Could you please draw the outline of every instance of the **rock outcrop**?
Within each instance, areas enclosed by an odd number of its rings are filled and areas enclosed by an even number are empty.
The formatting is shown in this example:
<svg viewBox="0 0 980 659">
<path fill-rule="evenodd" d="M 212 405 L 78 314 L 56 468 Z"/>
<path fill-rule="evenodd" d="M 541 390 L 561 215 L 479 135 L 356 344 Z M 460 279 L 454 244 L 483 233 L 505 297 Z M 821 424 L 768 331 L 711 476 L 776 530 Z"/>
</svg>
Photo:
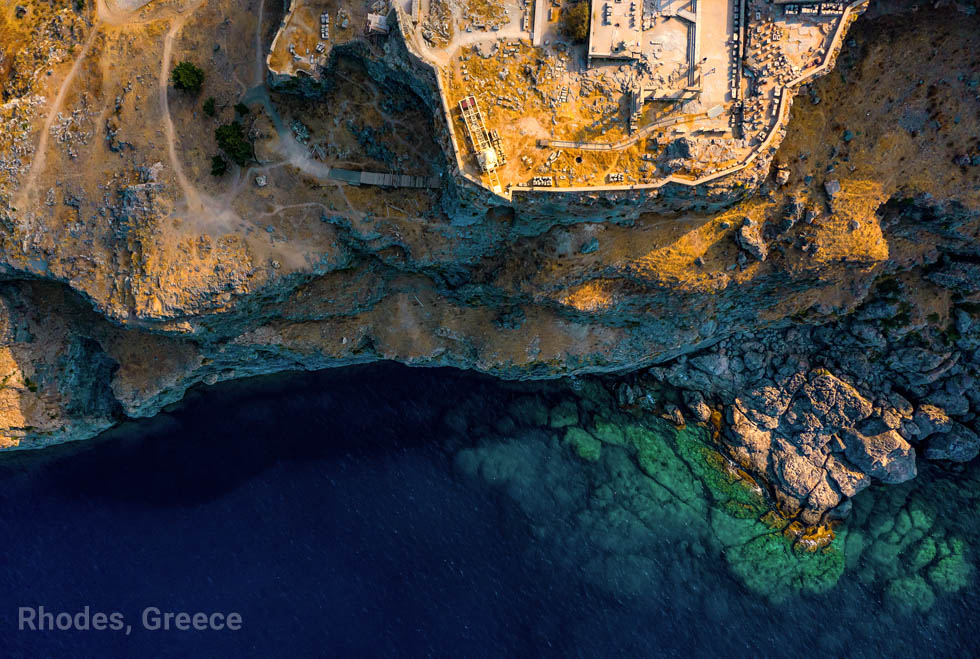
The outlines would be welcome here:
<svg viewBox="0 0 980 659">
<path fill-rule="evenodd" d="M 980 452 L 976 387 L 980 357 L 975 348 L 980 332 L 971 324 L 960 323 L 968 332 L 951 345 L 948 333 L 904 319 L 880 324 L 881 298 L 860 307 L 846 319 L 816 328 L 795 328 L 758 332 L 749 340 L 735 336 L 706 351 L 648 371 L 652 381 L 683 389 L 682 398 L 693 418 L 704 420 L 706 404 L 724 407 L 727 424 L 723 433 L 729 454 L 740 464 L 769 483 L 782 510 L 812 524 L 830 515 L 847 514 L 849 499 L 875 481 L 896 485 L 916 476 L 916 458 L 952 462 L 968 462 Z"/>
</svg>

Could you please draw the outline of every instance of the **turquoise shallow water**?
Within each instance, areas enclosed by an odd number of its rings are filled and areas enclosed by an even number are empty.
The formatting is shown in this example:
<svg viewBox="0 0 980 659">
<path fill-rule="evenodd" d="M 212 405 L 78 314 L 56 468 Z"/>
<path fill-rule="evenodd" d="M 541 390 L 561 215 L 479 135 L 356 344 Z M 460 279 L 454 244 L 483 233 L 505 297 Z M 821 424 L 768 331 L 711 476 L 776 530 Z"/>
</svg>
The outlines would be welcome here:
<svg viewBox="0 0 980 659">
<path fill-rule="evenodd" d="M 177 408 L 153 420 L 128 425 L 88 444 L 0 460 L 0 532 L 6 540 L 0 577 L 0 643 L 6 656 L 404 656 L 795 656 L 807 651 L 832 656 L 977 656 L 975 556 L 980 488 L 975 465 L 955 474 L 923 465 L 922 476 L 906 486 L 874 489 L 859 496 L 853 517 L 827 549 L 801 553 L 774 523 L 762 523 L 758 496 L 715 458 L 705 431 L 691 427 L 680 433 L 664 423 L 619 412 L 596 386 L 555 383 L 516 386 L 449 370 L 416 370 L 386 365 L 315 374 L 296 374 L 194 392 Z M 16 607 L 40 605 L 56 611 L 119 610 L 134 627 L 132 634 L 73 631 L 37 632 L 17 630 Z M 240 611 L 245 622 L 239 632 L 153 632 L 140 628 L 140 612 L 148 605 L 168 610 Z"/>
</svg>

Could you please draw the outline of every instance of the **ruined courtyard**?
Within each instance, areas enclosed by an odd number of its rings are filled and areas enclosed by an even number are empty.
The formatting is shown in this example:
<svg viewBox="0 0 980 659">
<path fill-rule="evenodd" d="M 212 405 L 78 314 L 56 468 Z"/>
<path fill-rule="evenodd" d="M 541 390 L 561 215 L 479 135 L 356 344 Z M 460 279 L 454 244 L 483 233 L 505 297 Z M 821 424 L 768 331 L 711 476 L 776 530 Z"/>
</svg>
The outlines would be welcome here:
<svg viewBox="0 0 980 659">
<path fill-rule="evenodd" d="M 581 191 L 660 188 L 670 182 L 694 187 L 738 172 L 760 157 L 768 163 L 789 118 L 789 106 L 796 89 L 830 69 L 849 21 L 864 8 L 864 2 L 770 2 L 762 0 L 511 0 L 493 3 L 482 0 L 407 0 L 340 3 L 336 0 L 296 0 L 284 20 L 267 60 L 272 76 L 320 78 L 326 71 L 333 48 L 357 43 L 382 52 L 388 39 L 403 39 L 410 52 L 433 71 L 452 150 L 450 170 L 508 200 L 515 191 Z M 573 34 L 571 14 L 589 10 L 585 33 Z"/>
</svg>

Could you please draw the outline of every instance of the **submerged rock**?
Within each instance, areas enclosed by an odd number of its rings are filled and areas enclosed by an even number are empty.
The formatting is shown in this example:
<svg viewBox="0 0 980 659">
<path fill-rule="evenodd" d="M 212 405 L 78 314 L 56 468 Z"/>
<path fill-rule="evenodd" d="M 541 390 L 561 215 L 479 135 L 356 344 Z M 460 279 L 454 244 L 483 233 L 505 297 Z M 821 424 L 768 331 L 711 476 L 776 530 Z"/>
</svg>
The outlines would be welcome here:
<svg viewBox="0 0 980 659">
<path fill-rule="evenodd" d="M 935 596 L 932 590 L 924 579 L 916 576 L 897 579 L 891 582 L 885 592 L 887 605 L 893 609 L 906 614 L 914 612 L 924 613 L 930 610 L 935 602 Z"/>
<path fill-rule="evenodd" d="M 952 422 L 950 431 L 938 433 L 931 436 L 925 448 L 924 455 L 929 460 L 946 460 L 954 462 L 967 462 L 980 455 L 980 437 L 974 432 L 962 424 Z"/>
<path fill-rule="evenodd" d="M 578 409 L 574 401 L 566 400 L 551 409 L 550 416 L 550 424 L 552 428 L 563 428 L 576 425 L 579 420 Z"/>
<path fill-rule="evenodd" d="M 793 397 L 766 390 L 727 409 L 731 425 L 740 431 L 738 447 L 768 473 L 775 499 L 750 473 L 719 451 L 706 427 L 692 424 L 680 428 L 639 406 L 619 407 L 616 384 L 585 378 L 573 383 L 574 394 L 517 396 L 507 407 L 515 422 L 486 424 L 478 406 L 460 406 L 464 419 L 446 417 L 462 436 L 452 441 L 458 472 L 502 493 L 521 511 L 517 518 L 533 539 L 527 550 L 617 597 L 639 597 L 684 583 L 676 571 L 724 569 L 755 596 L 773 602 L 787 602 L 800 595 L 826 593 L 854 581 L 878 594 L 896 620 L 931 610 L 941 598 L 969 587 L 976 579 L 970 543 L 980 542 L 980 530 L 958 524 L 956 510 L 980 506 L 980 480 L 973 476 L 965 491 L 946 478 L 930 477 L 883 486 L 884 480 L 902 481 L 915 468 L 913 448 L 892 429 L 871 435 L 854 430 L 855 418 L 880 419 L 866 397 L 838 377 L 818 369 L 797 381 Z M 808 416 L 807 428 L 837 428 L 843 443 L 825 455 L 783 433 L 791 415 Z M 726 372 L 724 360 L 701 360 L 701 370 Z M 911 406 L 894 397 L 896 414 L 912 415 Z M 684 405 L 697 407 L 698 397 L 688 396 Z M 652 386 L 633 384 L 635 392 Z M 663 399 L 667 392 L 650 390 Z"/>
<path fill-rule="evenodd" d="M 577 455 L 584 460 L 594 462 L 600 458 L 602 445 L 600 441 L 584 430 L 576 427 L 572 427 L 567 429 L 564 440 L 567 445 L 571 446 Z"/>
<path fill-rule="evenodd" d="M 822 592 L 833 586 L 843 570 L 842 538 L 830 544 L 820 541 L 818 551 L 807 551 L 804 528 L 771 518 L 763 490 L 747 475 L 707 444 L 704 430 L 691 426 L 681 429 L 652 415 L 639 422 L 612 410 L 600 410 L 591 431 L 573 425 L 559 431 L 562 445 L 572 450 L 560 451 L 549 437 L 556 410 L 562 410 L 561 420 L 569 420 L 574 406 L 566 400 L 554 407 L 550 419 L 539 428 L 516 431 L 520 437 L 485 436 L 455 456 L 458 469 L 508 493 L 528 516 L 539 538 L 548 538 L 592 583 L 617 593 L 642 594 L 641 583 L 649 589 L 670 578 L 649 551 L 665 542 L 687 542 L 709 566 L 712 556 L 722 558 L 730 571 L 754 593 L 779 602 L 799 592 Z M 541 527 L 555 524 L 563 529 L 559 534 Z"/>
</svg>

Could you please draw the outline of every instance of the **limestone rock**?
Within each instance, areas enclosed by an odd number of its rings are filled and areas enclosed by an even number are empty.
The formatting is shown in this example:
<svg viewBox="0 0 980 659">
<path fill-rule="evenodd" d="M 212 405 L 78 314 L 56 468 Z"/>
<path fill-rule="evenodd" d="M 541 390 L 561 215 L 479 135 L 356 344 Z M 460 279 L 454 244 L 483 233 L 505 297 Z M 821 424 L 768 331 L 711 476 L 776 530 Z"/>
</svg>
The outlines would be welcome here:
<svg viewBox="0 0 980 659">
<path fill-rule="evenodd" d="M 801 396 L 794 407 L 797 414 L 817 422 L 818 427 L 833 429 L 846 428 L 871 415 L 873 408 L 871 402 L 865 398 L 853 387 L 828 372 L 815 372 L 801 390 Z"/>
<path fill-rule="evenodd" d="M 768 471 L 772 437 L 771 433 L 760 428 L 746 418 L 736 406 L 730 406 L 728 412 L 729 430 L 731 434 L 732 450 L 739 462 L 757 473 L 766 474 Z"/>
<path fill-rule="evenodd" d="M 916 476 L 915 451 L 896 431 L 890 431 L 874 436 L 867 436 L 854 431 L 847 431 L 841 434 L 845 447 L 844 452 L 849 461 L 868 475 L 889 484 L 902 483 Z"/>
<path fill-rule="evenodd" d="M 765 261 L 768 255 L 768 247 L 761 234 L 760 227 L 755 224 L 744 224 L 737 230 L 736 239 L 739 247 L 759 261 Z"/>
<path fill-rule="evenodd" d="M 862 490 L 870 486 L 871 481 L 868 475 L 852 467 L 841 460 L 833 456 L 828 456 L 825 466 L 830 477 L 837 486 L 841 493 L 848 497 L 852 497 Z"/>
</svg>

